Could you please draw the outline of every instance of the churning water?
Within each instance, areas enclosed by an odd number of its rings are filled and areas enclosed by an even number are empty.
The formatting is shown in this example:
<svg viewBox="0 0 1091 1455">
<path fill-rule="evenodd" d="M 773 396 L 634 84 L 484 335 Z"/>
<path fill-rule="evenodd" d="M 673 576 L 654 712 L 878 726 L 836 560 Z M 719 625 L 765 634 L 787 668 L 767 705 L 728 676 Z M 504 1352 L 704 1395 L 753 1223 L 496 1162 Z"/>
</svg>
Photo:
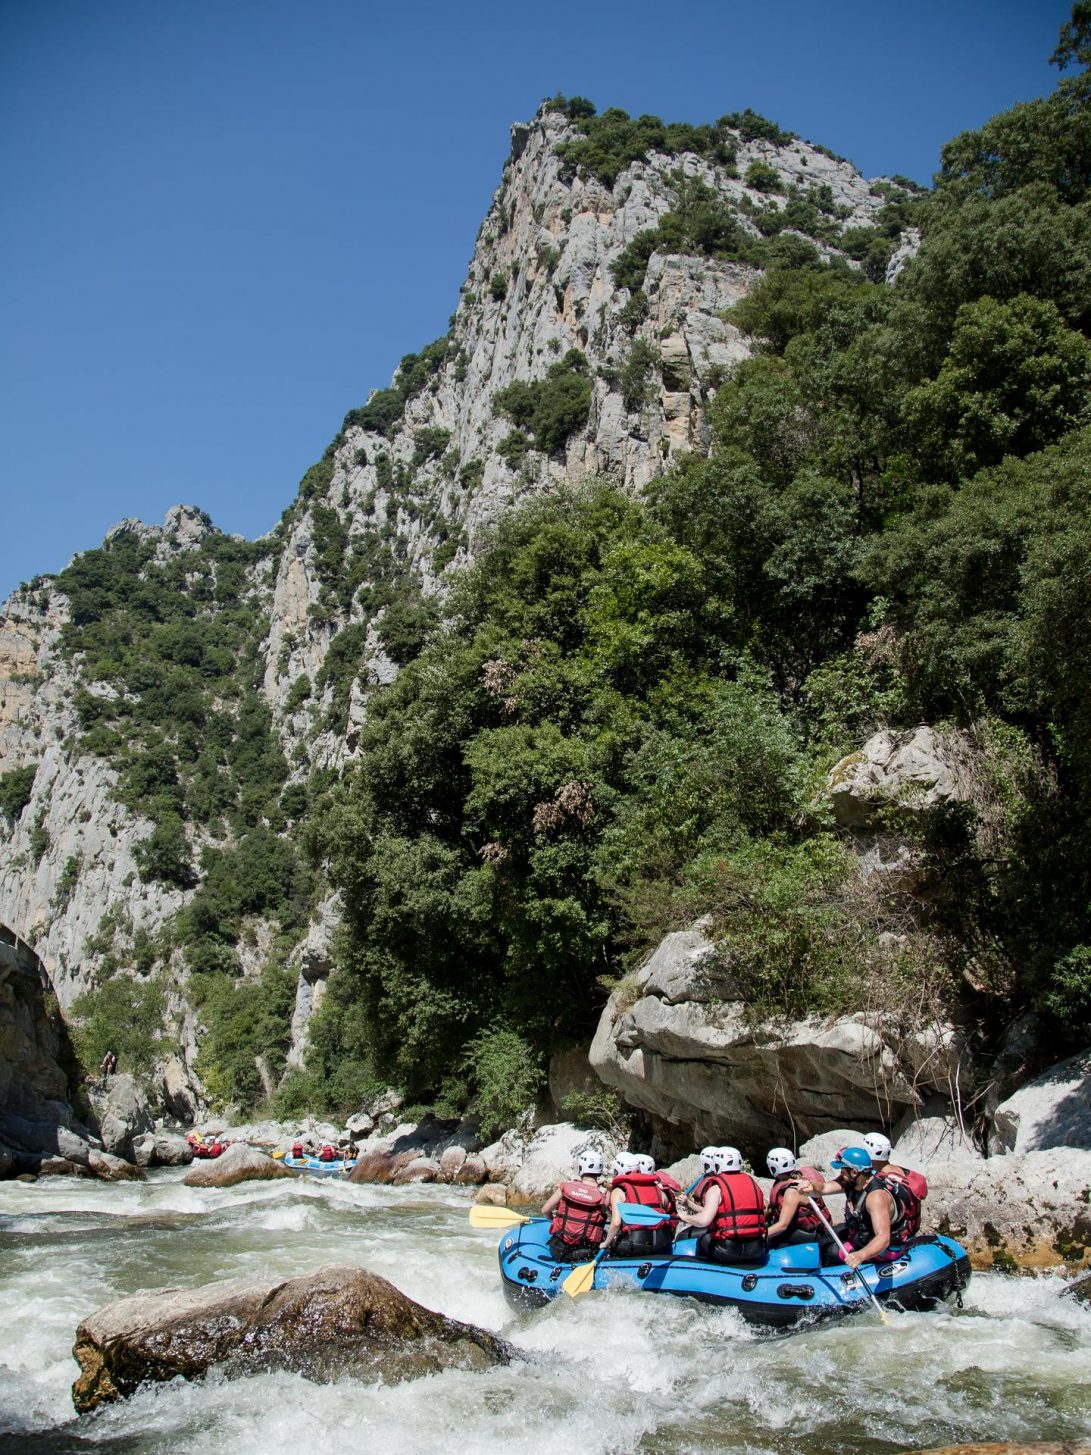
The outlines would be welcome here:
<svg viewBox="0 0 1091 1455">
<path fill-rule="evenodd" d="M 729 1312 L 621 1291 L 559 1302 L 542 1312 L 513 1317 L 500 1292 L 493 1234 L 473 1233 L 467 1225 L 468 1196 L 447 1188 L 371 1188 L 304 1180 L 245 1184 L 229 1190 L 189 1189 L 170 1171 L 142 1184 L 109 1185 L 58 1179 L 0 1185 L 0 1455 L 162 1452 L 222 1455 L 331 1455 L 354 1449 L 373 1455 L 468 1455 L 488 1451 L 530 1455 L 733 1451 L 753 1455 L 868 1455 L 984 1439 L 1064 1440 L 1091 1435 L 1091 1311 L 1059 1297 L 1060 1280 L 975 1276 L 962 1310 L 893 1315 L 885 1329 L 872 1314 L 786 1336 L 761 1336 Z M 155 1386 L 90 1416 L 73 1417 L 69 1388 L 77 1370 L 69 1352 L 79 1319 L 116 1296 L 249 1274 L 291 1275 L 333 1261 L 357 1263 L 382 1274 L 422 1304 L 502 1333 L 525 1353 L 512 1367 L 483 1374 L 449 1373 L 392 1387 L 348 1379 L 324 1387 L 287 1373 Z"/>
</svg>

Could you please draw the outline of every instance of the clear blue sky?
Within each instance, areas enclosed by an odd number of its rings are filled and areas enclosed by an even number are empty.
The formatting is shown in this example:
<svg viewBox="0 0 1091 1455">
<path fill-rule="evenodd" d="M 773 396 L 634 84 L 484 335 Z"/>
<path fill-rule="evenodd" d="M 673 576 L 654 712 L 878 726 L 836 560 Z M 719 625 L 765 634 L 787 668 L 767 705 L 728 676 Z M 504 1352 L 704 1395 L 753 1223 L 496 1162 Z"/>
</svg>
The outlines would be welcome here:
<svg viewBox="0 0 1091 1455">
<path fill-rule="evenodd" d="M 387 382 L 400 357 L 443 333 L 508 148 L 508 127 L 557 90 L 669 119 L 702 122 L 747 105 L 853 159 L 867 175 L 899 172 L 928 181 L 944 139 L 1009 105 L 1053 88 L 1047 59 L 1070 5 L 1044 0 L 920 0 L 911 5 L 855 0 L 829 5 L 702 0 L 674 9 L 640 0 L 384 5 L 357 0 L 0 0 L 0 161 L 6 218 L 0 237 L 0 507 L 3 521 L 0 596 L 37 572 L 57 570 L 126 514 L 157 522 L 177 501 L 203 506 L 222 528 L 252 537 L 272 527 L 349 409 Z"/>
</svg>

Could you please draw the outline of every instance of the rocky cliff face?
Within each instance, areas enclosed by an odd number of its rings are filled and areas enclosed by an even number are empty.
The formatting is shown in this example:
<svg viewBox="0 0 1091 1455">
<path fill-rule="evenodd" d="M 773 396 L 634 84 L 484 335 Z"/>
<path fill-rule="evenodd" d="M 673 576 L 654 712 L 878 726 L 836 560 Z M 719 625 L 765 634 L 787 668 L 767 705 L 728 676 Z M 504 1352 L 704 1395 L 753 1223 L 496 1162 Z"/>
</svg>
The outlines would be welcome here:
<svg viewBox="0 0 1091 1455">
<path fill-rule="evenodd" d="M 883 200 L 853 168 L 803 143 L 739 139 L 735 174 L 696 155 L 650 155 L 627 166 L 611 188 L 591 176 L 567 176 L 557 146 L 578 136 L 563 114 L 545 108 L 531 123 L 513 128 L 511 156 L 479 235 L 449 334 L 398 375 L 402 412 L 376 425 L 375 411 L 353 411 L 249 573 L 247 596 L 268 621 L 259 664 L 262 689 L 296 779 L 319 767 L 341 770 L 351 759 L 371 688 L 397 672 L 381 630 L 393 589 L 436 595 L 497 519 L 520 498 L 601 473 L 635 491 L 682 452 L 707 448 L 706 406 L 718 383 L 747 350 L 743 338 L 722 316 L 758 276 L 750 265 L 655 252 L 648 263 L 641 309 L 610 272 L 628 244 L 677 206 L 681 188 L 699 182 L 725 203 L 784 204 L 742 180 L 751 161 L 773 167 L 785 186 L 824 187 L 846 226 L 869 222 Z M 34 768 L 33 782 L 22 810 L 0 822 L 0 916 L 41 953 L 64 1006 L 88 984 L 97 960 L 92 939 L 106 908 L 118 907 L 122 923 L 154 933 L 175 914 L 189 893 L 142 876 L 133 848 L 151 832 L 151 824 L 116 801 L 117 764 L 81 752 L 75 706 L 82 664 L 60 648 L 69 603 L 48 579 L 16 592 L 0 610 L 0 775 Z M 540 381 L 574 350 L 592 386 L 588 417 L 555 452 L 500 450 L 512 424 L 494 409 L 495 395 L 517 381 Z M 154 561 L 168 561 L 196 548 L 212 528 L 200 511 L 177 507 L 160 528 L 125 520 L 115 530 L 154 544 Z M 294 1029 L 300 1043 L 328 961 L 329 925 L 322 925 L 301 949 L 294 967 L 302 973 Z M 197 1026 L 178 1001 L 179 1034 L 191 1054 Z M 624 372 L 639 347 L 643 368 L 636 382 Z"/>
</svg>

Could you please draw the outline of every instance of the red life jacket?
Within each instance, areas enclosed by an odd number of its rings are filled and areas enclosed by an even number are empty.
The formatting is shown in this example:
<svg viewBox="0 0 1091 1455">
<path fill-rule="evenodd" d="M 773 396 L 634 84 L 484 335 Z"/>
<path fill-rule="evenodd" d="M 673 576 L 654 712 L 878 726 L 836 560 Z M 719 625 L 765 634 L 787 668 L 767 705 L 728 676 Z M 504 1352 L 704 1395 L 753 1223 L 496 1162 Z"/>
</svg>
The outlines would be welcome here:
<svg viewBox="0 0 1091 1455">
<path fill-rule="evenodd" d="M 334 1149 L 329 1144 L 323 1145 L 319 1156 L 319 1160 L 325 1162 L 330 1162 L 336 1160 Z"/>
<path fill-rule="evenodd" d="M 292 1145 L 291 1154 L 294 1158 L 301 1158 L 304 1154 L 302 1142 L 297 1142 Z"/>
<path fill-rule="evenodd" d="M 924 1174 L 913 1170 L 907 1170 L 902 1178 L 889 1178 L 890 1183 L 897 1185 L 900 1190 L 903 1207 L 903 1222 L 900 1230 L 903 1240 L 916 1236 L 920 1229 L 922 1217 L 922 1202 L 928 1197 L 928 1184 Z"/>
<path fill-rule="evenodd" d="M 561 1183 L 561 1199 L 553 1215 L 549 1230 L 550 1237 L 559 1236 L 568 1247 L 586 1244 L 598 1247 L 605 1233 L 607 1196 L 602 1189 L 582 1181 Z"/>
<path fill-rule="evenodd" d="M 690 1193 L 691 1198 L 699 1205 L 703 1202 L 704 1197 L 712 1183 L 714 1173 L 703 1174 Z"/>
<path fill-rule="evenodd" d="M 798 1182 L 799 1172 L 792 1172 L 775 1177 L 770 1191 L 767 1218 L 770 1225 L 779 1219 L 784 1198 L 788 1188 Z M 822 1230 L 822 1221 L 808 1201 L 802 1200 L 787 1231 L 797 1230 L 810 1232 Z M 812 1194 L 815 1202 L 824 1215 L 829 1219 L 829 1211 L 820 1195 Z"/>
<path fill-rule="evenodd" d="M 709 1229 L 713 1241 L 765 1239 L 765 1205 L 762 1190 L 753 1177 L 743 1172 L 715 1174 L 708 1179 L 709 1185 L 719 1188 L 720 1202 Z"/>
<path fill-rule="evenodd" d="M 679 1220 L 677 1210 L 677 1195 L 682 1192 L 681 1185 L 671 1176 L 665 1172 L 659 1171 L 654 1174 L 662 1192 L 664 1204 L 669 1214 L 672 1229 L 677 1229 Z"/>
<path fill-rule="evenodd" d="M 622 1190 L 624 1201 L 659 1209 L 664 1212 L 663 1223 L 670 1219 L 670 1210 L 665 1189 L 661 1185 L 656 1174 L 633 1172 L 627 1172 L 615 1177 L 611 1184 L 611 1189 L 617 1188 Z M 642 1226 L 661 1226 L 661 1224 L 642 1224 Z"/>
</svg>

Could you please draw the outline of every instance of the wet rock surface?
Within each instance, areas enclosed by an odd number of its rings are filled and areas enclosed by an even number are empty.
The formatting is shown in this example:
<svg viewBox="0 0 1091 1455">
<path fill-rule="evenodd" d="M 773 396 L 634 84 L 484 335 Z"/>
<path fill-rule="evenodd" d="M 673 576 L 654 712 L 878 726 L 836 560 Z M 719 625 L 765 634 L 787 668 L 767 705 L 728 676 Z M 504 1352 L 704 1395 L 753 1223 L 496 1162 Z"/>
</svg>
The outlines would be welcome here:
<svg viewBox="0 0 1091 1455">
<path fill-rule="evenodd" d="M 1082 1442 L 1042 1443 L 1027 1444 L 1021 1443 L 981 1443 L 933 1448 L 917 1455 L 1091 1455 L 1091 1444 Z"/>
<path fill-rule="evenodd" d="M 512 1348 L 485 1331 L 432 1312 L 407 1297 L 385 1279 L 358 1267 L 329 1265 L 292 1280 L 225 1280 L 192 1290 L 168 1289 L 118 1300 L 93 1313 L 79 1325 L 73 1353 L 82 1370 L 72 1389 L 73 1403 L 81 1413 L 130 1395 L 144 1382 L 199 1377 L 215 1365 L 244 1372 L 285 1368 L 323 1382 L 346 1376 L 391 1382 L 454 1369 L 481 1370 L 510 1362 Z"/>
</svg>

